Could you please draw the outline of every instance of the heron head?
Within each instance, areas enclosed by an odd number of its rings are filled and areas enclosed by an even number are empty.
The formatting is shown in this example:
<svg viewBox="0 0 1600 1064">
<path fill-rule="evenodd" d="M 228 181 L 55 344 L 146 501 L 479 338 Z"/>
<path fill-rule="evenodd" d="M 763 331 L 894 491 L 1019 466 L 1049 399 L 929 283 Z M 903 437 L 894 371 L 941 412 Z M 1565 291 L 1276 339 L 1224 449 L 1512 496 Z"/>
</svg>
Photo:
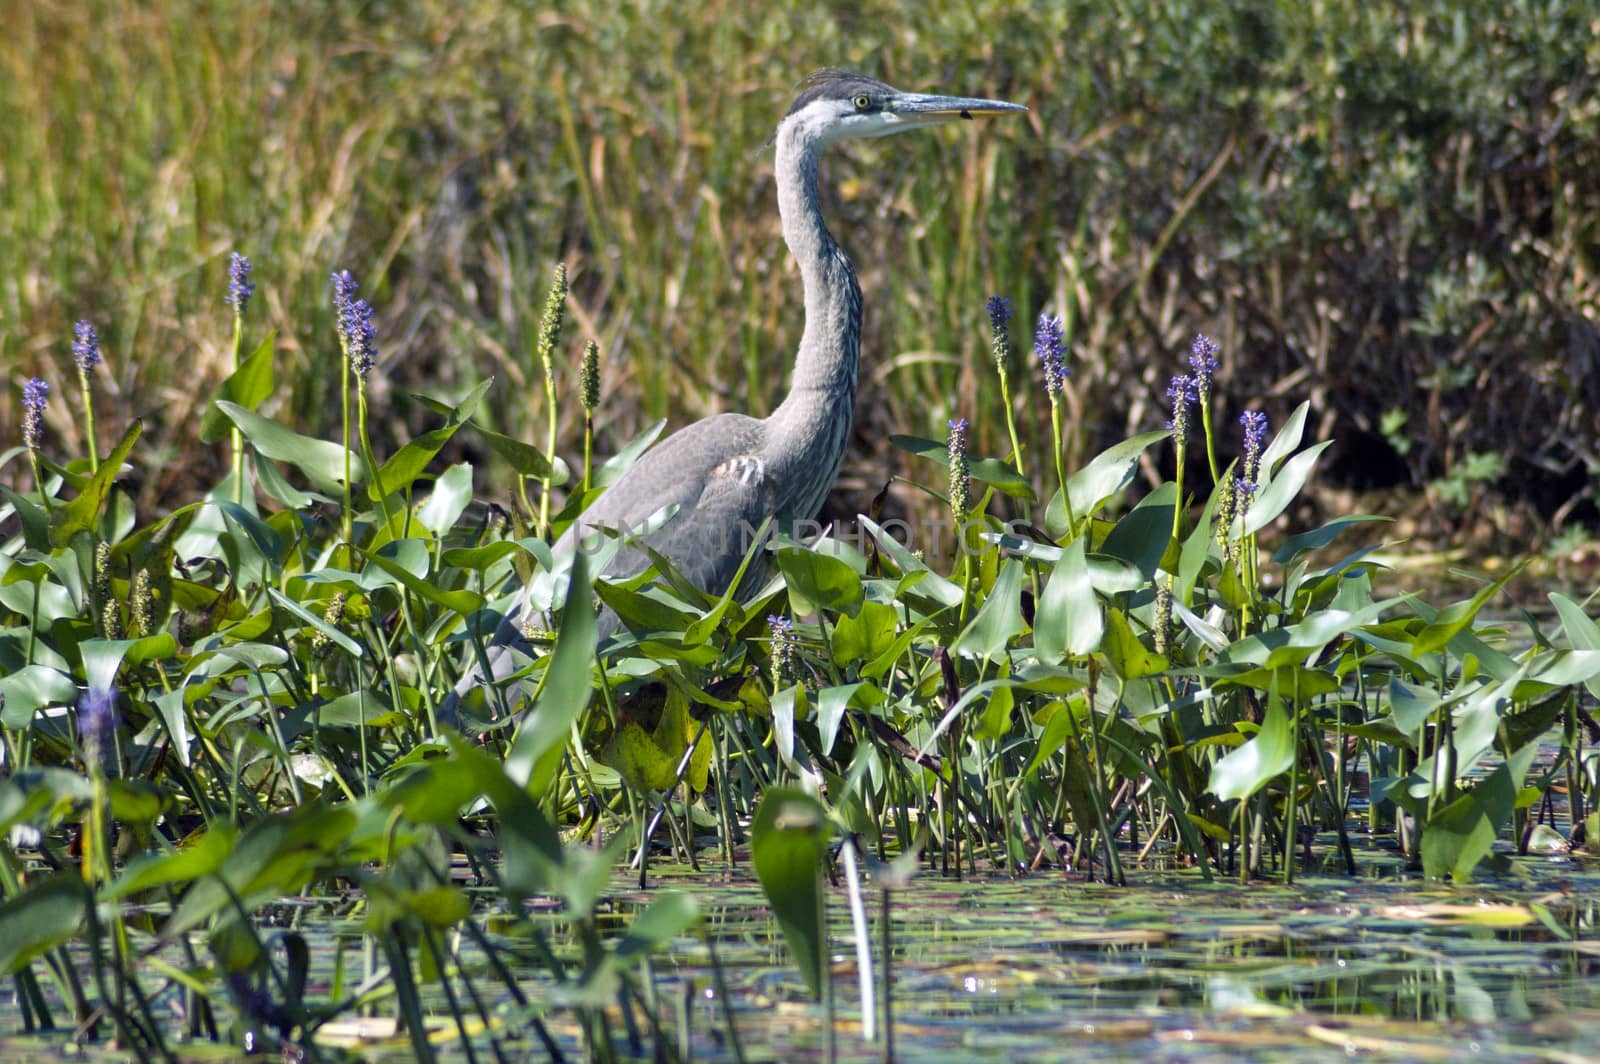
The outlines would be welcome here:
<svg viewBox="0 0 1600 1064">
<path fill-rule="evenodd" d="M 824 141 L 878 138 L 932 125 L 943 124 L 984 115 L 1025 112 L 1026 106 L 1004 101 L 902 92 L 878 80 L 850 72 L 825 68 L 810 75 L 782 123 L 796 123 Z"/>
</svg>

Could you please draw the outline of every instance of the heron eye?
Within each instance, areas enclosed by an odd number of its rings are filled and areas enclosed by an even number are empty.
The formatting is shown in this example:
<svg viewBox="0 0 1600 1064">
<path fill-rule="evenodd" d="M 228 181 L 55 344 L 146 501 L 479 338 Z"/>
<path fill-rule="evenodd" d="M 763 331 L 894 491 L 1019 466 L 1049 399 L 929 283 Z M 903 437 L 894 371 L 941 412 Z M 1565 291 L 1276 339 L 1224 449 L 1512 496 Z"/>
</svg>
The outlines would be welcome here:
<svg viewBox="0 0 1600 1064">
<path fill-rule="evenodd" d="M 855 96 L 853 102 L 858 110 L 864 111 L 870 108 L 872 103 L 871 98 L 865 94 Z"/>
</svg>

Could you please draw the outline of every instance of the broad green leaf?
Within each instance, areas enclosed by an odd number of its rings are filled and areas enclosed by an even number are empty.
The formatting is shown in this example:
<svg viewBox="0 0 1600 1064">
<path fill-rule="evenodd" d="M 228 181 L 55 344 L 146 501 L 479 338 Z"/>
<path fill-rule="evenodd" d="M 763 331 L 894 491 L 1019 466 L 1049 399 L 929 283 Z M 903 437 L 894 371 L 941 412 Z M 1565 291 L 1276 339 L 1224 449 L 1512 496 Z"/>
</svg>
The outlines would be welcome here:
<svg viewBox="0 0 1600 1064">
<path fill-rule="evenodd" d="M 1323 441 L 1296 455 L 1284 464 L 1281 470 L 1259 488 L 1251 498 L 1249 508 L 1242 517 L 1236 519 L 1236 536 L 1240 537 L 1258 532 L 1282 514 L 1300 493 L 1322 452 L 1331 445 L 1332 441 Z"/>
<path fill-rule="evenodd" d="M 1082 537 L 1075 537 L 1065 548 L 1040 596 L 1034 619 L 1034 644 L 1036 657 L 1045 664 L 1057 664 L 1067 655 L 1082 655 L 1092 653 L 1099 648 L 1104 629 L 1104 619 L 1092 586 Z"/>
<path fill-rule="evenodd" d="M 1271 557 L 1275 564 L 1287 566 L 1293 563 L 1301 554 L 1320 549 L 1330 544 L 1349 528 L 1362 524 L 1379 521 L 1393 521 L 1390 517 L 1378 515 L 1351 515 L 1338 518 L 1310 531 L 1291 536 L 1285 539 Z"/>
<path fill-rule="evenodd" d="M 900 591 L 914 598 L 931 600 L 944 608 L 958 606 L 964 595 L 959 586 L 931 570 L 909 550 L 895 539 L 885 527 L 879 525 L 866 516 L 859 516 L 859 520 L 872 536 L 881 551 L 890 558 L 904 575 L 920 574 L 918 581 L 912 588 L 902 584 Z"/>
<path fill-rule="evenodd" d="M 1390 715 L 1396 728 L 1406 735 L 1415 735 L 1440 707 L 1441 699 L 1436 689 L 1408 683 L 1398 677 L 1393 677 L 1389 686 L 1389 701 Z"/>
<path fill-rule="evenodd" d="M 5 499 L 9 507 L 16 515 L 22 527 L 25 543 L 30 549 L 47 553 L 51 549 L 49 516 L 43 508 L 29 499 L 15 493 L 5 486 L 0 484 L 0 496 Z"/>
<path fill-rule="evenodd" d="M 268 588 L 268 593 L 275 603 L 288 611 L 353 657 L 360 658 L 364 652 L 361 645 L 320 616 L 272 588 Z"/>
<path fill-rule="evenodd" d="M 1100 554 L 1123 560 L 1138 569 L 1146 583 L 1152 578 L 1171 542 L 1174 511 L 1177 501 L 1177 485 L 1169 482 L 1147 495 L 1126 515 L 1121 519 L 1106 537 L 1099 549 Z"/>
<path fill-rule="evenodd" d="M 1263 452 L 1260 466 L 1262 478 L 1270 479 L 1274 476 L 1278 465 L 1298 448 L 1303 436 L 1305 423 L 1309 409 L 1309 401 L 1303 401 L 1296 408 L 1274 436 Z"/>
<path fill-rule="evenodd" d="M 291 510 L 302 510 L 316 503 L 332 504 L 332 500 L 327 496 L 314 492 L 304 492 L 289 484 L 278 470 L 275 462 L 256 452 L 253 456 L 255 474 L 262 492 Z"/>
<path fill-rule="evenodd" d="M 817 725 L 821 738 L 821 752 L 826 755 L 831 754 L 840 725 L 848 708 L 869 708 L 883 702 L 885 697 L 877 686 L 866 681 L 837 686 L 825 687 L 817 693 Z"/>
<path fill-rule="evenodd" d="M 1564 595 L 1552 592 L 1548 596 L 1561 618 L 1563 629 L 1572 648 L 1576 650 L 1600 650 L 1600 625 L 1590 618 L 1576 602 Z"/>
<path fill-rule="evenodd" d="M 69 869 L 51 874 L 0 905 L 0 971 L 11 973 L 18 971 L 32 959 L 75 936 L 82 926 L 92 901 L 88 888 L 76 871 Z"/>
<path fill-rule="evenodd" d="M 657 744 L 652 735 L 637 723 L 628 720 L 615 732 L 607 743 L 601 761 L 617 770 L 632 787 L 640 791 L 666 791 L 675 784 L 677 777 L 677 758 Z"/>
<path fill-rule="evenodd" d="M 445 566 L 481 572 L 485 571 L 496 563 L 517 552 L 519 548 L 516 543 L 506 540 L 498 540 L 476 547 L 462 547 L 447 549 L 441 557 Z"/>
<path fill-rule="evenodd" d="M 1446 647 L 1456 635 L 1468 629 L 1485 604 L 1527 565 L 1526 559 L 1507 570 L 1499 579 L 1481 589 L 1471 599 L 1459 601 L 1442 610 L 1421 630 L 1412 637 L 1410 650 L 1413 658 L 1437 652 Z"/>
<path fill-rule="evenodd" d="M 832 631 L 832 648 L 835 662 L 843 667 L 874 661 L 896 644 L 899 616 L 894 606 L 886 603 L 867 600 L 863 602 L 859 613 L 854 617 L 846 615 L 839 618 Z"/>
<path fill-rule="evenodd" d="M 273 393 L 274 385 L 273 361 L 276 331 L 268 333 L 253 352 L 245 358 L 221 384 L 205 409 L 199 429 L 199 437 L 202 443 L 214 443 L 227 437 L 232 427 L 229 420 L 216 406 L 216 399 L 231 402 L 243 408 L 252 410 Z"/>
<path fill-rule="evenodd" d="M 437 537 L 442 538 L 455 524 L 472 498 L 473 478 L 473 468 L 470 463 L 460 463 L 449 468 L 434 481 L 432 492 L 426 502 L 418 508 L 417 515 L 419 522 Z M 387 487 L 389 483 L 385 478 L 384 483 Z"/>
<path fill-rule="evenodd" d="M 393 541 L 377 552 L 370 552 L 358 549 L 359 553 L 374 565 L 425 600 L 452 610 L 465 616 L 483 607 L 484 599 L 475 592 L 466 589 L 448 590 L 441 589 L 431 580 L 413 573 L 396 559 L 390 549 L 405 541 Z"/>
<path fill-rule="evenodd" d="M 1004 736 L 1010 729 L 1011 716 L 1015 701 L 1014 689 L 1008 684 L 1003 684 L 995 688 L 971 733 L 978 740 L 995 741 Z"/>
<path fill-rule="evenodd" d="M 816 799 L 794 788 L 774 787 L 764 792 L 752 826 L 752 863 L 767 901 L 814 999 L 820 999 L 827 974 L 822 866 L 828 837 L 826 813 Z"/>
<path fill-rule="evenodd" d="M 91 531 L 96 527 L 113 484 L 122 471 L 123 464 L 142 431 L 142 420 L 135 419 L 112 450 L 104 459 L 98 471 L 87 481 L 77 497 L 65 506 L 58 506 L 52 516 L 50 530 L 51 543 L 56 546 L 66 546 L 78 532 Z"/>
<path fill-rule="evenodd" d="M 6 728 L 20 732 L 30 727 L 38 710 L 48 705 L 73 705 L 79 696 L 79 687 L 70 676 L 54 668 L 41 664 L 29 664 L 0 678 L 0 721 Z"/>
<path fill-rule="evenodd" d="M 797 614 L 809 614 L 821 611 L 857 615 L 862 601 L 863 591 L 860 577 L 850 565 L 840 558 L 798 547 L 784 547 L 777 551 L 777 564 L 784 577 L 792 606 Z"/>
<path fill-rule="evenodd" d="M 218 400 L 215 405 L 236 425 L 255 448 L 269 458 L 295 466 L 323 490 L 338 492 L 343 481 L 346 451 L 338 444 L 301 435 L 281 424 L 227 400 Z M 368 479 L 366 465 L 359 454 L 350 454 L 350 474 L 353 484 L 362 484 Z"/>
<path fill-rule="evenodd" d="M 1035 498 L 1030 484 L 1015 468 L 996 459 L 971 457 L 968 461 L 968 472 L 972 479 L 988 484 L 1004 494 L 1031 502 Z M 907 435 L 891 435 L 890 442 L 901 450 L 932 461 L 942 466 L 949 466 L 948 443 Z"/>
<path fill-rule="evenodd" d="M 1259 731 L 1255 736 L 1220 759 L 1213 768 L 1208 789 L 1223 801 L 1247 798 L 1292 766 L 1295 748 L 1290 720 L 1276 691 L 1268 695 L 1265 717 Z"/>
<path fill-rule="evenodd" d="M 1004 657 L 1009 651 L 1011 642 L 1023 629 L 1025 624 L 1021 612 L 1021 586 L 1026 564 L 1019 558 L 1007 558 L 977 613 L 952 649 L 957 653 L 983 659 L 994 660 Z"/>
<path fill-rule="evenodd" d="M 1108 448 L 1068 479 L 1067 488 L 1074 516 L 1080 521 L 1098 511 L 1105 502 L 1122 491 L 1135 475 L 1140 455 L 1150 446 L 1170 436 L 1169 429 L 1140 434 Z"/>
<path fill-rule="evenodd" d="M 1582 607 L 1566 596 L 1552 592 L 1548 597 L 1559 613 L 1567 640 L 1573 649 L 1584 651 L 1600 650 L 1600 626 L 1586 614 Z M 1600 697 L 1600 681 L 1591 679 L 1584 682 L 1586 688 L 1592 696 Z"/>
<path fill-rule="evenodd" d="M 656 899 L 642 912 L 633 917 L 622 937 L 615 944 L 612 956 L 618 964 L 629 965 L 667 946 L 699 920 L 701 914 L 698 903 L 692 894 L 685 892 L 672 892 Z"/>
<path fill-rule="evenodd" d="M 556 642 L 538 700 L 520 727 L 506 758 L 506 772 L 510 779 L 534 795 L 543 796 L 553 779 L 570 734 L 571 727 L 592 698 L 591 675 L 596 647 L 596 618 L 592 598 L 592 577 L 587 553 L 578 550 L 574 557 L 564 609 Z"/>
<path fill-rule="evenodd" d="M 1160 673 L 1168 667 L 1168 660 L 1145 647 L 1134 632 L 1123 610 L 1111 607 L 1104 612 L 1107 624 L 1101 647 L 1114 673 L 1124 680 L 1132 680 Z"/>
<path fill-rule="evenodd" d="M 1421 845 L 1424 873 L 1433 879 L 1449 874 L 1456 883 L 1467 883 L 1480 862 L 1491 853 L 1500 830 L 1510 819 L 1522 781 L 1536 753 L 1537 745 L 1530 743 L 1512 755 L 1475 786 L 1435 813 L 1425 824 Z"/>
<path fill-rule="evenodd" d="M 197 836 L 183 841 L 176 847 L 163 853 L 145 855 L 132 862 L 120 877 L 100 892 L 103 899 L 113 900 L 138 892 L 159 887 L 176 887 L 216 872 L 237 843 L 237 831 L 227 820 L 219 820 Z"/>
<path fill-rule="evenodd" d="M 449 413 L 444 424 L 409 441 L 384 462 L 368 487 L 368 496 L 375 502 L 383 501 L 380 492 L 392 494 L 405 492 L 455 434 L 475 414 L 483 396 L 493 382 L 491 378 L 481 382 L 458 404 Z M 470 495 L 470 465 L 467 490 Z M 442 535 L 433 524 L 427 526 Z M 441 490 L 436 483 L 435 492 Z"/>
</svg>

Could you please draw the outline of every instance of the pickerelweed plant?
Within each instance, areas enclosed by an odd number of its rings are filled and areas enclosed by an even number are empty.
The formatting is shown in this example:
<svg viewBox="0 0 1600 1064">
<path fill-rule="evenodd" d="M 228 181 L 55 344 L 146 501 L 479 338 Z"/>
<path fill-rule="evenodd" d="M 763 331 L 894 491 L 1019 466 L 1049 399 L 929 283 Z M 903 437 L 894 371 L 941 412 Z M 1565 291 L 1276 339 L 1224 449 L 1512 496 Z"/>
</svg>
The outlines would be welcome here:
<svg viewBox="0 0 1600 1064">
<path fill-rule="evenodd" d="M 272 336 L 247 345 L 248 273 L 236 264 L 229 283 L 238 359 L 201 426 L 203 437 L 237 440 L 224 481 L 172 513 L 141 519 L 117 484 L 140 438 L 136 422 L 99 463 L 53 460 L 43 427 L 44 383 L 24 386 L 24 438 L 0 462 L 27 456 L 33 491 L 0 490 L 0 737 L 8 775 L 0 783 L 0 962 L 15 978 L 22 1021 L 166 1058 L 180 1036 L 323 1055 L 327 1024 L 358 1013 L 386 1013 L 423 1059 L 443 1040 L 496 1055 L 524 1035 L 552 1054 L 676 1053 L 672 1012 L 659 1004 L 649 954 L 696 923 L 688 896 L 664 895 L 625 929 L 607 934 L 594 916 L 620 861 L 645 878 L 653 861 L 750 860 L 810 989 L 832 1009 L 824 865 L 837 861 L 858 943 L 872 942 L 861 880 L 887 889 L 923 867 L 955 875 L 1054 868 L 1123 882 L 1150 862 L 1250 880 L 1328 864 L 1353 872 L 1360 848 L 1398 848 L 1428 876 L 1463 878 L 1507 862 L 1535 818 L 1593 819 L 1596 728 L 1583 687 L 1600 677 L 1600 630 L 1581 603 L 1551 594 L 1558 622 L 1518 647 L 1478 616 L 1510 574 L 1445 607 L 1376 590 L 1389 576 L 1368 547 L 1338 553 L 1339 537 L 1374 518 L 1355 514 L 1302 530 L 1295 505 L 1326 443 L 1303 446 L 1308 410 L 1244 414 L 1234 438 L 1215 345 L 1197 340 L 1172 405 L 1173 427 L 1140 433 L 1069 472 L 1062 458 L 1066 339 L 1046 315 L 1036 334 L 1045 394 L 1018 394 L 1007 462 L 982 455 L 983 425 L 952 422 L 944 439 L 897 437 L 944 495 L 957 532 L 906 543 L 884 517 L 811 541 L 757 536 L 731 589 L 707 595 L 660 558 L 636 579 L 603 579 L 603 553 L 556 562 L 550 544 L 660 431 L 630 441 L 562 501 L 568 467 L 554 451 L 491 431 L 476 417 L 490 381 L 447 400 L 421 400 L 435 424 L 379 461 L 365 432 L 376 327 L 349 274 L 334 275 L 346 403 L 336 442 L 304 434 L 262 412 L 274 390 Z M 526 583 L 533 652 L 500 688 L 470 694 L 451 723 L 437 709 Z M 519 485 L 508 522 L 475 515 L 473 465 L 434 466 L 458 433 L 509 471 Z M 328 977 L 312 977 L 307 933 L 276 909 L 287 899 L 352 922 Z M 1137 471 L 1166 440 L 1198 446 L 1207 446 L 1209 485 L 1180 475 L 1144 488 Z M 536 349 L 547 403 L 600 404 L 593 386 L 566 400 L 555 379 L 565 287 L 557 283 Z M 867 953 L 858 959 L 864 1008 L 893 1009 Z M 725 987 L 716 1023 L 738 1044 Z M 621 623 L 598 642 L 597 601 Z M 1350 831 L 1356 799 L 1366 799 L 1366 835 Z M 571 1036 L 547 1022 L 557 1012 L 577 1019 Z M 1009 319 L 988 307 L 991 343 Z"/>
</svg>

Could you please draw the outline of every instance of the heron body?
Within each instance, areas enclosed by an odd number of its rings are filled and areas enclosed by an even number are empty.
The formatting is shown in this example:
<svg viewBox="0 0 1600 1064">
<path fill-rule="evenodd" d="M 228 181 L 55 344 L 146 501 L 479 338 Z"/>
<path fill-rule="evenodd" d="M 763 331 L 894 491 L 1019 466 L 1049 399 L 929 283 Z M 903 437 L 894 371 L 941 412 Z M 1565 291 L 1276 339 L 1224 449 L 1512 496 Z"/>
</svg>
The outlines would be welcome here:
<svg viewBox="0 0 1600 1064">
<path fill-rule="evenodd" d="M 669 560 L 687 580 L 708 593 L 721 595 L 733 579 L 750 547 L 749 532 L 769 521 L 779 530 L 816 517 L 841 468 L 852 424 L 860 356 L 862 296 L 852 265 L 824 223 L 818 196 L 818 160 L 829 145 L 843 140 L 875 138 L 983 114 L 1026 111 L 1023 106 L 999 101 L 905 93 L 860 74 L 827 69 L 809 76 L 774 138 L 777 193 L 784 238 L 801 274 L 806 316 L 789 394 L 766 419 L 725 412 L 687 426 L 652 448 L 598 497 L 556 543 L 553 553 L 558 560 L 604 528 L 620 532 L 625 541 L 602 575 L 621 579 L 645 570 L 649 555 L 628 543 L 629 534 Z M 511 648 L 520 644 L 521 616 L 529 608 L 531 585 L 517 599 L 492 639 L 488 664 L 495 680 L 512 672 Z M 477 666 L 469 670 L 443 708 L 453 722 L 456 700 L 482 680 Z M 601 637 L 615 629 L 616 618 L 609 613 L 601 618 Z"/>
</svg>

